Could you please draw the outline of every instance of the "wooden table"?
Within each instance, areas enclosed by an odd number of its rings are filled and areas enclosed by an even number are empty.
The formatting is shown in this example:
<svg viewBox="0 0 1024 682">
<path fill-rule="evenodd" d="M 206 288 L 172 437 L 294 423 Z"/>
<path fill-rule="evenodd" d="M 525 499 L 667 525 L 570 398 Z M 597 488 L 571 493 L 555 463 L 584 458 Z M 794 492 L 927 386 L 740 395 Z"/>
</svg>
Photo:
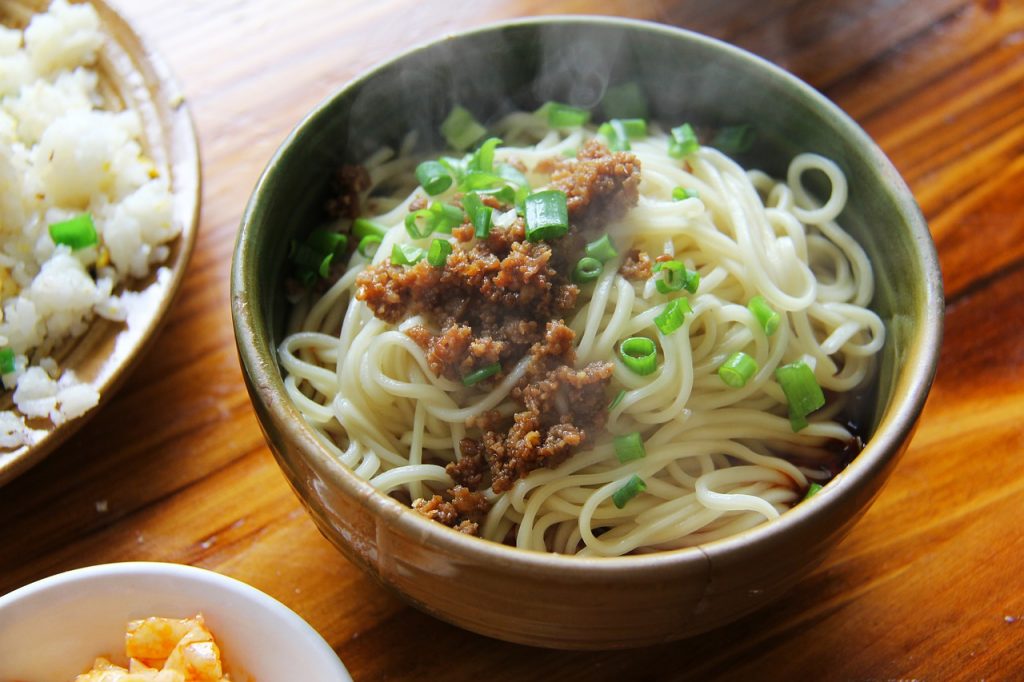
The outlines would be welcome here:
<svg viewBox="0 0 1024 682">
<path fill-rule="evenodd" d="M 120 0 L 119 5 L 175 69 L 192 106 L 203 153 L 204 192 L 199 241 L 179 299 L 159 340 L 118 395 L 63 448 L 0 492 L 0 594 L 62 570 L 109 561 L 155 560 L 197 564 L 242 579 L 285 602 L 321 632 L 358 680 L 428 676 L 445 670 L 445 679 L 705 679 L 716 676 L 751 679 L 1021 679 L 1024 675 L 1024 73 L 1024 3 L 1019 0 L 665 0 L 427 1 Z M 262 167 L 293 125 L 320 99 L 362 70 L 413 43 L 492 20 L 541 13 L 576 13 L 591 10 L 651 19 L 686 27 L 734 42 L 789 69 L 836 101 L 874 137 L 909 182 L 932 228 L 945 274 L 948 311 L 941 366 L 917 435 L 880 499 L 829 559 L 785 601 L 721 630 L 676 644 L 615 653 L 565 653 L 514 646 L 467 633 L 414 611 L 361 573 L 321 537 L 293 495 L 263 441 L 243 386 L 234 347 L 228 300 L 229 265 L 240 214 Z"/>
</svg>

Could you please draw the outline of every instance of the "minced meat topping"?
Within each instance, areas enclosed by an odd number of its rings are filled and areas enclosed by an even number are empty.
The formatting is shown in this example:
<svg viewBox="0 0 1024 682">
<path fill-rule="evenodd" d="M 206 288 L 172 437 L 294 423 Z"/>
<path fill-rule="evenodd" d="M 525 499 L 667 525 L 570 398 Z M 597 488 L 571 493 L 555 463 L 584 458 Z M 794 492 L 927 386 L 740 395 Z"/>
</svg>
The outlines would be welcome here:
<svg viewBox="0 0 1024 682">
<path fill-rule="evenodd" d="M 629 152 L 611 152 L 596 139 L 583 145 L 576 158 L 544 161 L 553 187 L 565 192 L 571 226 L 567 235 L 550 241 L 527 242 L 521 217 L 508 226 L 492 228 L 487 238 L 477 239 L 469 219 L 451 231 L 459 243 L 440 268 L 423 261 L 408 267 L 383 262 L 369 267 L 358 276 L 356 295 L 377 317 L 394 325 L 416 314 L 427 322 L 405 331 L 425 352 L 430 370 L 455 382 L 476 370 L 499 363 L 502 371 L 485 381 L 495 382 L 527 355 L 531 358 L 525 375 L 510 395 L 519 408 L 510 418 L 495 411 L 470 420 L 466 426 L 480 430 L 480 437 L 462 439 L 459 460 L 446 468 L 456 485 L 443 495 L 413 502 L 419 512 L 463 532 L 476 533 L 488 504 L 479 491 L 489 486 L 500 493 L 537 468 L 559 466 L 603 426 L 607 415 L 605 390 L 612 374 L 612 363 L 596 362 L 576 368 L 575 334 L 563 321 L 574 308 L 580 290 L 568 277 L 586 242 L 585 233 L 619 219 L 639 198 L 640 162 Z M 509 209 L 488 197 L 491 206 L 503 210 Z M 630 266 L 642 271 L 644 262 Z"/>
</svg>

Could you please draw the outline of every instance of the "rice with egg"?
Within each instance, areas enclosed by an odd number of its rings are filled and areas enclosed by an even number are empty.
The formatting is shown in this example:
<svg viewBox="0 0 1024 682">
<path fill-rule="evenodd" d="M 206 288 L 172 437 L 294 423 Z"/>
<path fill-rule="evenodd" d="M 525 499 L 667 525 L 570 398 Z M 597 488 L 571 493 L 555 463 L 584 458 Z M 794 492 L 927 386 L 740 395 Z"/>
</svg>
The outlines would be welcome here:
<svg viewBox="0 0 1024 682">
<path fill-rule="evenodd" d="M 121 290 L 128 279 L 144 277 L 170 254 L 167 244 L 181 232 L 173 217 L 167 169 L 156 167 L 142 150 L 142 123 L 136 112 L 109 110 L 102 96 L 96 62 L 105 38 L 93 6 L 56 0 L 46 13 L 36 15 L 24 30 L 0 27 L 0 313 L 0 348 L 14 350 L 14 371 L 2 375 L 4 387 L 12 390 L 16 410 L 0 411 L 0 447 L 12 448 L 31 443 L 32 436 L 24 418 L 49 419 L 55 426 L 85 413 L 99 402 L 98 392 L 50 357 L 65 340 L 83 333 L 96 316 L 118 321 L 126 319 Z M 85 214 L 91 214 L 99 243 L 78 249 L 54 242 L 48 226 Z"/>
</svg>

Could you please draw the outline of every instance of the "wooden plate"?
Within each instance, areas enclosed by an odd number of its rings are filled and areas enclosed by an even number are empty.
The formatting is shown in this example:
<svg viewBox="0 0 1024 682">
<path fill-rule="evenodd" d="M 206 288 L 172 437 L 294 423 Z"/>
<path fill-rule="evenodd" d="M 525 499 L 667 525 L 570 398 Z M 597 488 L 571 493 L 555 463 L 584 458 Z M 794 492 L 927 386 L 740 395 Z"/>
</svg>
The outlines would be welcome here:
<svg viewBox="0 0 1024 682">
<path fill-rule="evenodd" d="M 159 167 L 168 169 L 173 200 L 173 218 L 181 227 L 181 235 L 172 243 L 170 256 L 145 280 L 128 281 L 121 289 L 133 292 L 127 321 L 119 324 L 97 317 L 84 335 L 70 340 L 52 354 L 63 370 L 72 369 L 81 381 L 90 383 L 100 394 L 100 403 L 85 415 L 56 427 L 47 420 L 27 420 L 33 443 L 14 450 L 0 451 L 0 486 L 47 456 L 76 431 L 113 395 L 154 339 L 179 288 L 197 235 L 200 194 L 199 146 L 183 94 L 167 66 L 120 14 L 100 0 L 90 0 L 100 17 L 107 39 L 95 67 L 100 74 L 101 90 L 109 108 L 132 108 L 139 113 L 143 126 L 143 150 Z M 46 9 L 47 0 L 0 0 L 0 23 L 23 28 L 33 13 Z M 10 409 L 12 402 L 9 390 L 0 403 L 0 409 Z"/>
</svg>

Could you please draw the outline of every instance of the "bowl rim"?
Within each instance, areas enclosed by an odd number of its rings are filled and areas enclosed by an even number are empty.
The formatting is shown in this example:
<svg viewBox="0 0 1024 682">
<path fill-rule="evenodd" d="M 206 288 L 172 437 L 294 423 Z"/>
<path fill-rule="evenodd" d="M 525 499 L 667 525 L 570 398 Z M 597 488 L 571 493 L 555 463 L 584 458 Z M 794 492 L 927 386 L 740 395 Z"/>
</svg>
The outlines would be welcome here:
<svg viewBox="0 0 1024 682">
<path fill-rule="evenodd" d="M 297 641 L 301 640 L 308 654 L 315 655 L 330 667 L 334 667 L 339 680 L 351 680 L 347 670 L 333 649 L 313 627 L 289 607 L 263 591 L 238 579 L 201 567 L 170 562 L 146 561 L 128 561 L 92 565 L 57 573 L 30 583 L 0 596 L 0 617 L 7 609 L 51 591 L 88 587 L 90 583 L 114 581 L 131 578 L 154 579 L 199 584 L 213 592 L 228 594 L 240 601 L 252 603 L 282 625 L 281 631 Z"/>
<path fill-rule="evenodd" d="M 641 572 L 651 578 L 672 576 L 682 567 L 726 557 L 737 558 L 747 545 L 770 545 L 785 535 L 812 523 L 821 510 L 839 511 L 844 499 L 856 495 L 896 458 L 913 433 L 937 369 L 944 305 L 942 279 L 936 250 L 922 212 L 904 180 L 875 142 L 848 114 L 812 86 L 777 65 L 738 46 L 693 31 L 645 20 L 589 15 L 551 15 L 494 22 L 426 40 L 363 71 L 335 89 L 302 118 L 276 150 L 256 184 L 242 217 L 232 261 L 231 302 L 236 342 L 243 371 L 251 381 L 251 396 L 260 400 L 268 414 L 316 472 L 366 508 L 380 521 L 396 524 L 396 531 L 418 539 L 436 551 L 474 559 L 500 561 L 508 573 L 533 574 L 537 570 L 573 572 L 575 577 L 587 575 L 599 580 L 622 571 Z M 351 90 L 374 78 L 379 72 L 444 42 L 519 27 L 541 27 L 554 24 L 588 25 L 660 34 L 752 64 L 760 77 L 770 79 L 810 100 L 855 144 L 861 146 L 888 182 L 892 198 L 913 238 L 915 256 L 926 278 L 921 306 L 922 318 L 908 348 L 907 370 L 898 375 L 888 404 L 872 436 L 854 460 L 814 497 L 783 513 L 780 517 L 728 537 L 685 548 L 617 557 L 577 556 L 517 548 L 466 535 L 428 519 L 378 491 L 328 455 L 284 393 L 283 380 L 268 339 L 259 342 L 264 313 L 250 298 L 253 292 L 245 283 L 253 274 L 248 257 L 255 261 L 256 248 L 251 233 L 264 189 L 273 181 L 275 170 L 292 145 L 337 101 Z"/>
</svg>

